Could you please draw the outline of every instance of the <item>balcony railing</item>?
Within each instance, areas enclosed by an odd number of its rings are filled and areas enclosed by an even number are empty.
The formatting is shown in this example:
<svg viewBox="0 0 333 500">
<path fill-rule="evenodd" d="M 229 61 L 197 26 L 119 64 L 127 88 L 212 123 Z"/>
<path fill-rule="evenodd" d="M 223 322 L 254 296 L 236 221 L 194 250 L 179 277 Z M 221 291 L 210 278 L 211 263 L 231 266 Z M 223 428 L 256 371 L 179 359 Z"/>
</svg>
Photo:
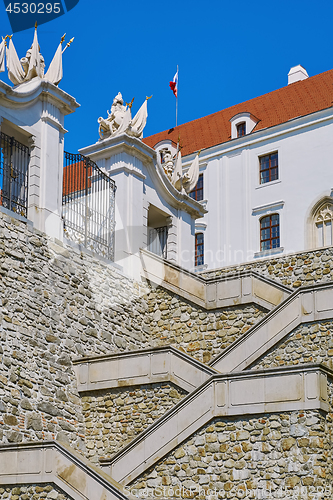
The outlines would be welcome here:
<svg viewBox="0 0 333 500">
<path fill-rule="evenodd" d="M 1 206 L 22 216 L 27 218 L 28 198 L 28 176 L 30 156 L 30 152 L 29 147 L 22 144 L 15 139 L 2 132 L 0 134 L 0 206 Z"/>
<path fill-rule="evenodd" d="M 115 193 L 116 188 L 114 181 L 91 160 L 83 155 L 64 152 L 63 188 L 63 216 L 65 237 L 110 260 L 114 259 Z"/>
</svg>

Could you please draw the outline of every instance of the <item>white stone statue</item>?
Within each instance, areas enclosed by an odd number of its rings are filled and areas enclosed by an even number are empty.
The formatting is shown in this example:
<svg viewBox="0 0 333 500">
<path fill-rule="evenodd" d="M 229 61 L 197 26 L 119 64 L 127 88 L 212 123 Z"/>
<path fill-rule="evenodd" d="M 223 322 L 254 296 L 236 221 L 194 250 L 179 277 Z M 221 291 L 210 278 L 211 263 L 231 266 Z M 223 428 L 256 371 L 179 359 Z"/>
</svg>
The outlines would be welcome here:
<svg viewBox="0 0 333 500">
<path fill-rule="evenodd" d="M 129 103 L 124 104 L 122 94 L 119 92 L 113 101 L 110 112 L 107 111 L 108 116 L 105 120 L 102 116 L 98 118 L 100 140 L 109 137 L 113 137 L 125 133 L 131 136 L 142 138 L 144 126 L 145 127 L 148 115 L 147 108 L 147 100 L 153 96 L 147 97 L 134 118 L 131 117 L 131 110 L 134 99 Z"/>
<path fill-rule="evenodd" d="M 170 150 L 166 148 L 165 148 L 160 151 L 162 162 L 162 166 L 165 173 L 168 177 L 171 182 L 173 172 L 174 170 L 174 160 L 172 156 L 172 154 Z"/>
<path fill-rule="evenodd" d="M 32 46 L 28 50 L 25 57 L 19 59 L 12 40 L 12 36 L 6 36 L 0 45 L 0 71 L 3 66 L 4 58 L 4 52 L 1 50 L 3 43 L 6 47 L 6 39 L 9 38 L 9 43 L 6 49 L 6 53 L 8 76 L 14 85 L 18 85 L 37 77 L 41 79 L 47 80 L 56 85 L 61 81 L 63 75 L 62 64 L 62 53 L 70 46 L 74 39 L 73 37 L 66 45 L 64 49 L 62 49 L 62 44 L 65 38 L 65 34 L 61 39 L 60 43 L 54 57 L 46 74 L 44 74 L 45 66 L 45 61 L 40 51 L 37 35 L 37 24 L 36 24 Z"/>
<path fill-rule="evenodd" d="M 166 174 L 174 187 L 179 191 L 187 193 L 187 194 L 194 189 L 198 181 L 199 175 L 199 155 L 201 151 L 198 152 L 188 171 L 183 174 L 182 160 L 181 155 L 181 151 L 179 150 L 175 158 L 172 162 L 172 171 L 170 167 L 167 172 L 164 163 L 163 167 Z"/>
</svg>

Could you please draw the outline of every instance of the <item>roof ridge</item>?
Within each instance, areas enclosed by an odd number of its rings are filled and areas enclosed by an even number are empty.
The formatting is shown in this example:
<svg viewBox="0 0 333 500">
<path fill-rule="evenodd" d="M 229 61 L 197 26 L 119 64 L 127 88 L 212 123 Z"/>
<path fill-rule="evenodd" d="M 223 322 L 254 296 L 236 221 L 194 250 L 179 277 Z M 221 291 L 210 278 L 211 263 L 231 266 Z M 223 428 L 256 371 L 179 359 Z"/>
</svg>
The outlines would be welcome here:
<svg viewBox="0 0 333 500">
<path fill-rule="evenodd" d="M 152 147 L 157 143 L 163 140 L 175 141 L 176 135 L 182 134 L 187 143 L 184 147 L 184 156 L 200 149 L 205 149 L 229 141 L 231 130 L 228 123 L 233 116 L 242 112 L 250 112 L 259 119 L 257 130 L 273 126 L 290 120 L 299 116 L 304 116 L 331 106 L 333 97 L 333 86 L 331 91 L 329 83 L 333 81 L 333 69 L 321 73 L 241 102 L 215 112 L 187 122 L 177 126 L 151 135 L 144 138 L 144 142 Z"/>
</svg>

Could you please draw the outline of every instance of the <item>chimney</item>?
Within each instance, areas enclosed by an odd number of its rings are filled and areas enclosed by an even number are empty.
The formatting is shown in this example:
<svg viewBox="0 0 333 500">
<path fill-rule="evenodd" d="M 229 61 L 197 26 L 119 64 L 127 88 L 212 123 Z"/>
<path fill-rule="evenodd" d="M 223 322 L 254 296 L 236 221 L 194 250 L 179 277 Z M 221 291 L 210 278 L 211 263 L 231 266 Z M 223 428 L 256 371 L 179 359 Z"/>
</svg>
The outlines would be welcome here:
<svg viewBox="0 0 333 500">
<path fill-rule="evenodd" d="M 307 79 L 309 77 L 305 68 L 300 65 L 291 68 L 288 74 L 288 85 L 295 82 Z"/>
</svg>

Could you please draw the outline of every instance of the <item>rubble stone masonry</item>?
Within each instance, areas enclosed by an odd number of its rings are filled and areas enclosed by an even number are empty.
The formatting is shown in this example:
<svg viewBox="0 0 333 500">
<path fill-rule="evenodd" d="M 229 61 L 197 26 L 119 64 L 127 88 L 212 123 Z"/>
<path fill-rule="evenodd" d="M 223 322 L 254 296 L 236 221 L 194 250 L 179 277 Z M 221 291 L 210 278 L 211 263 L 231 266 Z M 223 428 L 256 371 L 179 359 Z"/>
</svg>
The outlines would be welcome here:
<svg viewBox="0 0 333 500">
<path fill-rule="evenodd" d="M 277 414 L 266 413 L 261 416 L 249 416 L 241 418 L 216 419 L 203 428 L 130 485 L 132 493 L 152 497 L 164 496 L 171 497 L 175 493 L 184 498 L 200 497 L 205 498 L 213 497 L 233 499 L 272 498 L 300 498 L 308 500 L 310 498 L 332 498 L 332 449 L 331 445 L 332 415 L 326 417 L 318 411 L 308 411 Z M 322 496 L 313 497 L 314 492 L 324 493 Z"/>
<path fill-rule="evenodd" d="M 68 443 L 97 464 L 100 456 L 110 457 L 182 399 L 187 393 L 170 383 L 163 383 L 78 394 L 72 358 L 119 352 L 171 344 L 206 364 L 266 315 L 266 311 L 252 304 L 207 311 L 166 290 L 130 280 L 114 265 L 94 256 L 51 240 L 27 224 L 0 212 L 0 266 L 1 288 L 0 335 L 0 444 L 55 439 Z M 307 495 L 314 489 L 332 488 L 332 414 L 314 410 L 303 412 L 287 412 L 279 414 L 245 415 L 241 418 L 216 419 L 199 431 L 131 485 L 152 497 L 157 488 L 172 487 L 214 489 L 221 491 L 220 498 L 256 498 L 251 492 L 268 488 L 275 492 L 278 499 L 278 489 L 307 488 Z M 203 273 L 208 277 L 232 275 L 244 269 L 252 269 L 295 289 L 302 285 L 330 281 L 333 277 L 332 248 L 259 261 L 222 270 Z M 332 320 L 300 325 L 249 369 L 317 362 L 333 367 Z M 69 498 L 51 485 L 14 485 L 0 489 L 0 500 L 6 498 L 18 500 L 46 498 L 64 500 Z M 319 498 L 333 498 L 332 493 Z M 332 392 L 330 384 L 330 400 L 332 409 Z"/>
<path fill-rule="evenodd" d="M 0 500 L 6 499 L 11 500 L 38 500 L 42 499 L 59 500 L 72 500 L 72 498 L 66 494 L 60 491 L 56 486 L 52 485 L 46 485 L 33 485 L 9 487 L 0 487 Z"/>
</svg>

